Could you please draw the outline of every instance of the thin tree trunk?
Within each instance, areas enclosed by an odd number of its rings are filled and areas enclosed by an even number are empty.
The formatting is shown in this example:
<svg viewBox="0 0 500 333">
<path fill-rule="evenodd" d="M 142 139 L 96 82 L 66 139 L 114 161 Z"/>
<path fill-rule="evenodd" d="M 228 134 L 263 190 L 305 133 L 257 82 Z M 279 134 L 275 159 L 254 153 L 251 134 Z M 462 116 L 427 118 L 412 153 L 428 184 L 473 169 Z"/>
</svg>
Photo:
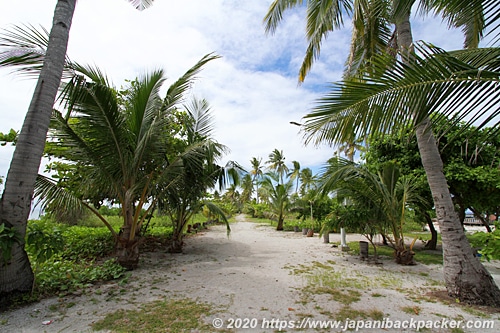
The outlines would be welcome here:
<svg viewBox="0 0 500 333">
<path fill-rule="evenodd" d="M 431 191 L 440 228 L 443 246 L 443 268 L 445 284 L 449 295 L 466 303 L 500 307 L 500 290 L 489 273 L 474 255 L 454 207 L 443 171 L 443 164 L 437 146 L 435 138 L 431 130 L 431 123 L 428 117 L 416 127 L 416 136 L 421 157 Z"/>
<path fill-rule="evenodd" d="M 1 222 L 16 229 L 24 239 L 29 215 L 34 187 L 45 145 L 46 137 L 53 107 L 61 79 L 64 66 L 70 28 L 75 7 L 77 0 L 59 0 L 56 4 L 51 32 L 43 66 L 27 113 L 20 134 L 6 180 L 5 188 L 0 205 L 0 214 Z M 23 243 L 14 245 L 12 251 L 13 256 L 9 264 L 0 268 L 0 293 L 5 293 L 30 291 L 33 281 L 33 274 Z"/>
<path fill-rule="evenodd" d="M 280 231 L 284 230 L 284 217 L 281 213 L 278 218 L 277 229 L 275 230 Z"/>
<path fill-rule="evenodd" d="M 491 233 L 492 231 L 491 227 L 489 225 L 489 221 L 487 221 L 478 211 L 473 208 L 471 208 L 471 210 L 476 218 L 478 218 L 486 229 L 488 233 Z"/>
<path fill-rule="evenodd" d="M 424 215 L 425 217 L 431 233 L 431 240 L 430 240 L 426 243 L 425 248 L 429 250 L 436 250 L 437 246 L 437 232 L 435 228 L 432 220 L 429 214 L 425 213 Z"/>
</svg>

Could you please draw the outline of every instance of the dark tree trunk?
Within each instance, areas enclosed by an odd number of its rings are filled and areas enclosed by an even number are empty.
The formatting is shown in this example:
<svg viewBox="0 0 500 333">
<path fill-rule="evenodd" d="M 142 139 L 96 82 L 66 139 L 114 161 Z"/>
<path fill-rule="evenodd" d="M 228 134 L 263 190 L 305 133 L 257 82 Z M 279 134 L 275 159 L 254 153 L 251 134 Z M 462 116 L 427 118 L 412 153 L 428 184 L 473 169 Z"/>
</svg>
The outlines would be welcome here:
<svg viewBox="0 0 500 333">
<path fill-rule="evenodd" d="M 473 208 L 471 208 L 471 210 L 476 218 L 478 218 L 486 229 L 488 233 L 491 233 L 492 231 L 491 227 L 489 225 L 489 221 L 488 221 L 479 213 Z"/>
<path fill-rule="evenodd" d="M 0 214 L 1 222 L 16 229 L 24 240 L 34 190 L 34 186 L 43 154 L 48 129 L 53 108 L 63 71 L 71 24 L 76 2 L 76 0 L 59 0 L 56 5 L 48 44 L 43 66 L 27 113 L 15 149 L 6 180 L 5 187 L 0 206 Z M 15 243 L 12 249 L 12 258 L 10 263 L 0 268 L 0 293 L 22 292 L 31 290 L 33 282 L 33 273 L 23 243 Z"/>
<path fill-rule="evenodd" d="M 169 248 L 168 247 L 167 252 L 172 253 L 182 253 L 183 244 L 183 234 L 182 230 L 184 229 L 184 224 L 186 223 L 178 223 L 174 228 L 174 233 L 173 231 L 172 237 Z"/>
<path fill-rule="evenodd" d="M 437 246 L 437 232 L 435 228 L 432 220 L 428 213 L 424 214 L 424 215 L 426 219 L 429 229 L 431 233 L 431 239 L 426 243 L 425 248 L 429 250 L 436 250 Z"/>
<path fill-rule="evenodd" d="M 170 253 L 182 253 L 183 249 L 183 245 L 182 236 L 181 238 L 173 237 L 171 244 L 167 251 Z"/>
</svg>

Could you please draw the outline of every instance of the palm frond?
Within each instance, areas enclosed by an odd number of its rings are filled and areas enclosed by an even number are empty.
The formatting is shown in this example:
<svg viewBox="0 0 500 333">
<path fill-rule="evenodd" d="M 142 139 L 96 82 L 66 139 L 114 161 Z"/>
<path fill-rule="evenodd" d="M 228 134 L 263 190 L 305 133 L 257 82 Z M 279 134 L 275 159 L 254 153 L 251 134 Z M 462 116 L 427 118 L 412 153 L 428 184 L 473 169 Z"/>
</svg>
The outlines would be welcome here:
<svg viewBox="0 0 500 333">
<path fill-rule="evenodd" d="M 320 0 L 309 0 L 307 8 L 306 29 L 306 37 L 309 43 L 299 72 L 299 82 L 303 82 L 307 74 L 310 70 L 314 61 L 319 58 L 322 41 L 328 36 L 329 32 L 339 29 L 343 26 L 343 16 L 346 12 L 349 17 L 352 13 L 351 1 L 345 0 L 324 1 Z"/>
<path fill-rule="evenodd" d="M 283 14 L 286 10 L 291 9 L 295 7 L 303 5 L 304 0 L 274 0 L 270 5 L 268 11 L 265 16 L 263 20 L 264 26 L 265 24 L 265 29 L 266 33 L 274 34 L 276 30 L 278 25 L 283 18 Z"/>
<path fill-rule="evenodd" d="M 55 182 L 49 178 L 42 175 L 38 175 L 35 185 L 34 197 L 38 200 L 37 205 L 38 203 L 43 211 L 49 203 L 53 204 L 54 209 L 59 210 L 70 210 L 81 211 L 85 209 L 85 207 L 80 199 L 74 196 L 73 194 L 66 190 L 57 186 Z"/>
<path fill-rule="evenodd" d="M 32 25 L 14 25 L 9 29 L 3 29 L 0 33 L 0 67 L 8 67 L 12 68 L 14 73 L 25 75 L 32 78 L 37 78 L 42 68 L 48 44 L 49 36 L 49 31 L 41 26 L 37 28 Z M 72 76 L 71 66 L 71 62 L 66 55 L 66 65 L 63 74 L 63 78 L 67 78 Z"/>
<path fill-rule="evenodd" d="M 324 97 L 320 99 L 313 111 L 306 115 L 304 127 L 306 142 L 320 143 L 325 142 L 329 144 L 343 142 L 344 137 L 354 128 L 357 136 L 363 137 L 396 130 L 400 124 L 417 124 L 428 115 L 436 113 L 449 117 L 459 113 L 464 119 L 468 117 L 470 123 L 481 121 L 480 127 L 498 123 L 497 117 L 500 113 L 500 93 L 497 88 L 500 75 L 500 48 L 478 49 L 473 52 L 469 51 L 449 53 L 428 45 L 420 44 L 417 49 L 421 55 L 415 55 L 413 63 L 408 64 L 398 61 L 388 64 L 386 57 L 378 56 L 374 58 L 374 68 L 380 74 L 375 77 L 366 77 L 362 80 L 348 80 L 334 84 L 332 90 Z"/>
<path fill-rule="evenodd" d="M 168 121 L 168 117 L 164 114 L 165 110 L 161 108 L 162 101 L 159 95 L 160 90 L 165 80 L 163 70 L 157 70 L 149 73 L 142 78 L 137 85 L 132 87 L 133 93 L 128 97 L 131 107 L 128 118 L 128 127 L 133 137 L 129 138 L 134 141 L 130 143 L 135 147 L 134 151 L 133 164 L 136 169 L 140 168 L 140 164 L 144 162 L 147 153 L 156 154 L 167 149 L 164 142 L 160 139 L 161 133 L 165 130 L 165 126 Z"/>
<path fill-rule="evenodd" d="M 465 37 L 464 44 L 464 48 L 477 48 L 487 27 L 487 20 L 485 16 L 490 9 L 491 0 L 427 0 L 419 2 L 419 12 L 425 14 L 433 12 L 442 16 L 450 28 L 461 28 Z M 498 10 L 498 6 L 494 6 Z"/>
<path fill-rule="evenodd" d="M 141 11 L 148 8 L 153 5 L 154 0 L 128 0 L 136 9 Z"/>
<path fill-rule="evenodd" d="M 354 1 L 353 23 L 351 43 L 351 47 L 344 72 L 344 77 L 354 76 L 363 71 L 370 68 L 371 60 L 374 55 L 393 50 L 387 50 L 387 45 L 389 45 L 391 36 L 390 21 L 387 4 L 385 0 L 373 1 L 368 1 Z"/>
<path fill-rule="evenodd" d="M 190 130 L 200 136 L 205 138 L 210 136 L 214 128 L 214 119 L 212 115 L 210 106 L 207 100 L 203 99 L 192 98 L 189 104 L 184 104 L 184 108 L 193 122 L 190 127 Z"/>
<path fill-rule="evenodd" d="M 230 225 L 225 213 L 221 208 L 214 203 L 209 201 L 204 201 L 203 203 L 207 208 L 210 212 L 212 214 L 220 218 L 226 224 L 227 236 L 229 236 L 231 231 Z"/>
<path fill-rule="evenodd" d="M 176 104 L 180 102 L 185 93 L 191 86 L 192 82 L 196 79 L 196 75 L 200 72 L 203 66 L 207 63 L 213 60 L 220 58 L 221 57 L 212 53 L 209 53 L 203 57 L 181 77 L 169 87 L 165 98 L 163 107 L 166 109 L 170 109 Z"/>
</svg>

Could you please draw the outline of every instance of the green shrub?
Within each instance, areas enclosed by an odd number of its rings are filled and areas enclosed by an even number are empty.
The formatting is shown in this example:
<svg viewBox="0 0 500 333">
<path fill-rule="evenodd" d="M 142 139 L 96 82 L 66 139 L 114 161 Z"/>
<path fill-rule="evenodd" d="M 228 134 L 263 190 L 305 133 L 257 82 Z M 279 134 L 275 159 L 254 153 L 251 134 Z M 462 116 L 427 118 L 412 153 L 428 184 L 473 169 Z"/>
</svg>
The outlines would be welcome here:
<svg viewBox="0 0 500 333">
<path fill-rule="evenodd" d="M 103 281 L 117 279 L 124 275 L 125 269 L 117 263 L 115 259 L 111 259 L 104 262 L 98 266 L 94 261 L 84 262 L 76 262 L 64 259 L 60 257 L 54 257 L 53 259 L 41 264 L 36 279 L 37 291 L 41 294 L 52 294 L 60 292 L 71 291 L 99 281 Z"/>
<path fill-rule="evenodd" d="M 84 258 L 95 258 L 107 256 L 113 252 L 114 248 L 114 242 L 111 232 L 105 227 L 95 228 L 89 227 L 75 226 L 65 230 L 63 233 L 66 245 L 61 257 L 66 259 L 77 260 Z"/>
<path fill-rule="evenodd" d="M 26 238 L 26 250 L 32 259 L 38 265 L 48 260 L 53 256 L 63 251 L 65 242 L 60 229 L 56 226 L 52 226 L 52 227 L 34 222 L 28 224 Z"/>
<path fill-rule="evenodd" d="M 468 237 L 471 243 L 472 247 L 481 249 L 478 252 L 484 256 L 488 260 L 500 260 L 500 223 L 495 223 L 495 229 L 491 233 L 481 232 L 477 232 L 473 234 Z"/>
<path fill-rule="evenodd" d="M 13 228 L 9 227 L 2 223 L 0 226 L 0 251 L 1 255 L 0 260 L 0 267 L 11 259 L 11 251 L 12 247 L 15 242 L 19 243 L 22 239 L 18 231 Z"/>
</svg>

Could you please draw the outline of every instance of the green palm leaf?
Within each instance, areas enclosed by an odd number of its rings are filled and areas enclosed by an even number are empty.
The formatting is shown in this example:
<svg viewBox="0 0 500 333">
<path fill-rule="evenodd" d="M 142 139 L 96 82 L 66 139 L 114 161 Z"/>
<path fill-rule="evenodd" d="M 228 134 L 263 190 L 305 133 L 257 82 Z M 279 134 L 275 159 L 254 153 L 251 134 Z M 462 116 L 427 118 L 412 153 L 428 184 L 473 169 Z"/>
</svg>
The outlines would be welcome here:
<svg viewBox="0 0 500 333">
<path fill-rule="evenodd" d="M 201 70 L 204 65 L 210 61 L 220 58 L 221 57 L 212 53 L 203 56 L 203 57 L 181 77 L 169 87 L 165 98 L 163 102 L 163 107 L 166 109 L 170 109 L 176 104 L 180 102 L 182 98 L 184 93 L 191 87 L 192 83 L 196 78 L 196 76 Z"/>
<path fill-rule="evenodd" d="M 493 120 L 499 115 L 500 93 L 497 88 L 500 74 L 500 49 L 496 48 L 459 51 L 450 53 L 428 45 L 422 44 L 417 48 L 421 55 L 415 57 L 412 63 L 408 64 L 398 61 L 392 63 L 384 56 L 375 56 L 373 64 L 378 76 L 365 76 L 363 81 L 349 79 L 334 84 L 332 90 L 323 98 L 319 100 L 313 111 L 306 115 L 304 127 L 306 142 L 313 142 L 317 144 L 324 142 L 331 144 L 343 141 L 345 135 L 354 129 L 357 136 L 373 135 L 398 130 L 400 124 L 417 124 L 428 115 L 434 114 L 450 117 L 456 114 L 470 122 L 481 121 L 481 126 L 499 123 Z"/>
</svg>

